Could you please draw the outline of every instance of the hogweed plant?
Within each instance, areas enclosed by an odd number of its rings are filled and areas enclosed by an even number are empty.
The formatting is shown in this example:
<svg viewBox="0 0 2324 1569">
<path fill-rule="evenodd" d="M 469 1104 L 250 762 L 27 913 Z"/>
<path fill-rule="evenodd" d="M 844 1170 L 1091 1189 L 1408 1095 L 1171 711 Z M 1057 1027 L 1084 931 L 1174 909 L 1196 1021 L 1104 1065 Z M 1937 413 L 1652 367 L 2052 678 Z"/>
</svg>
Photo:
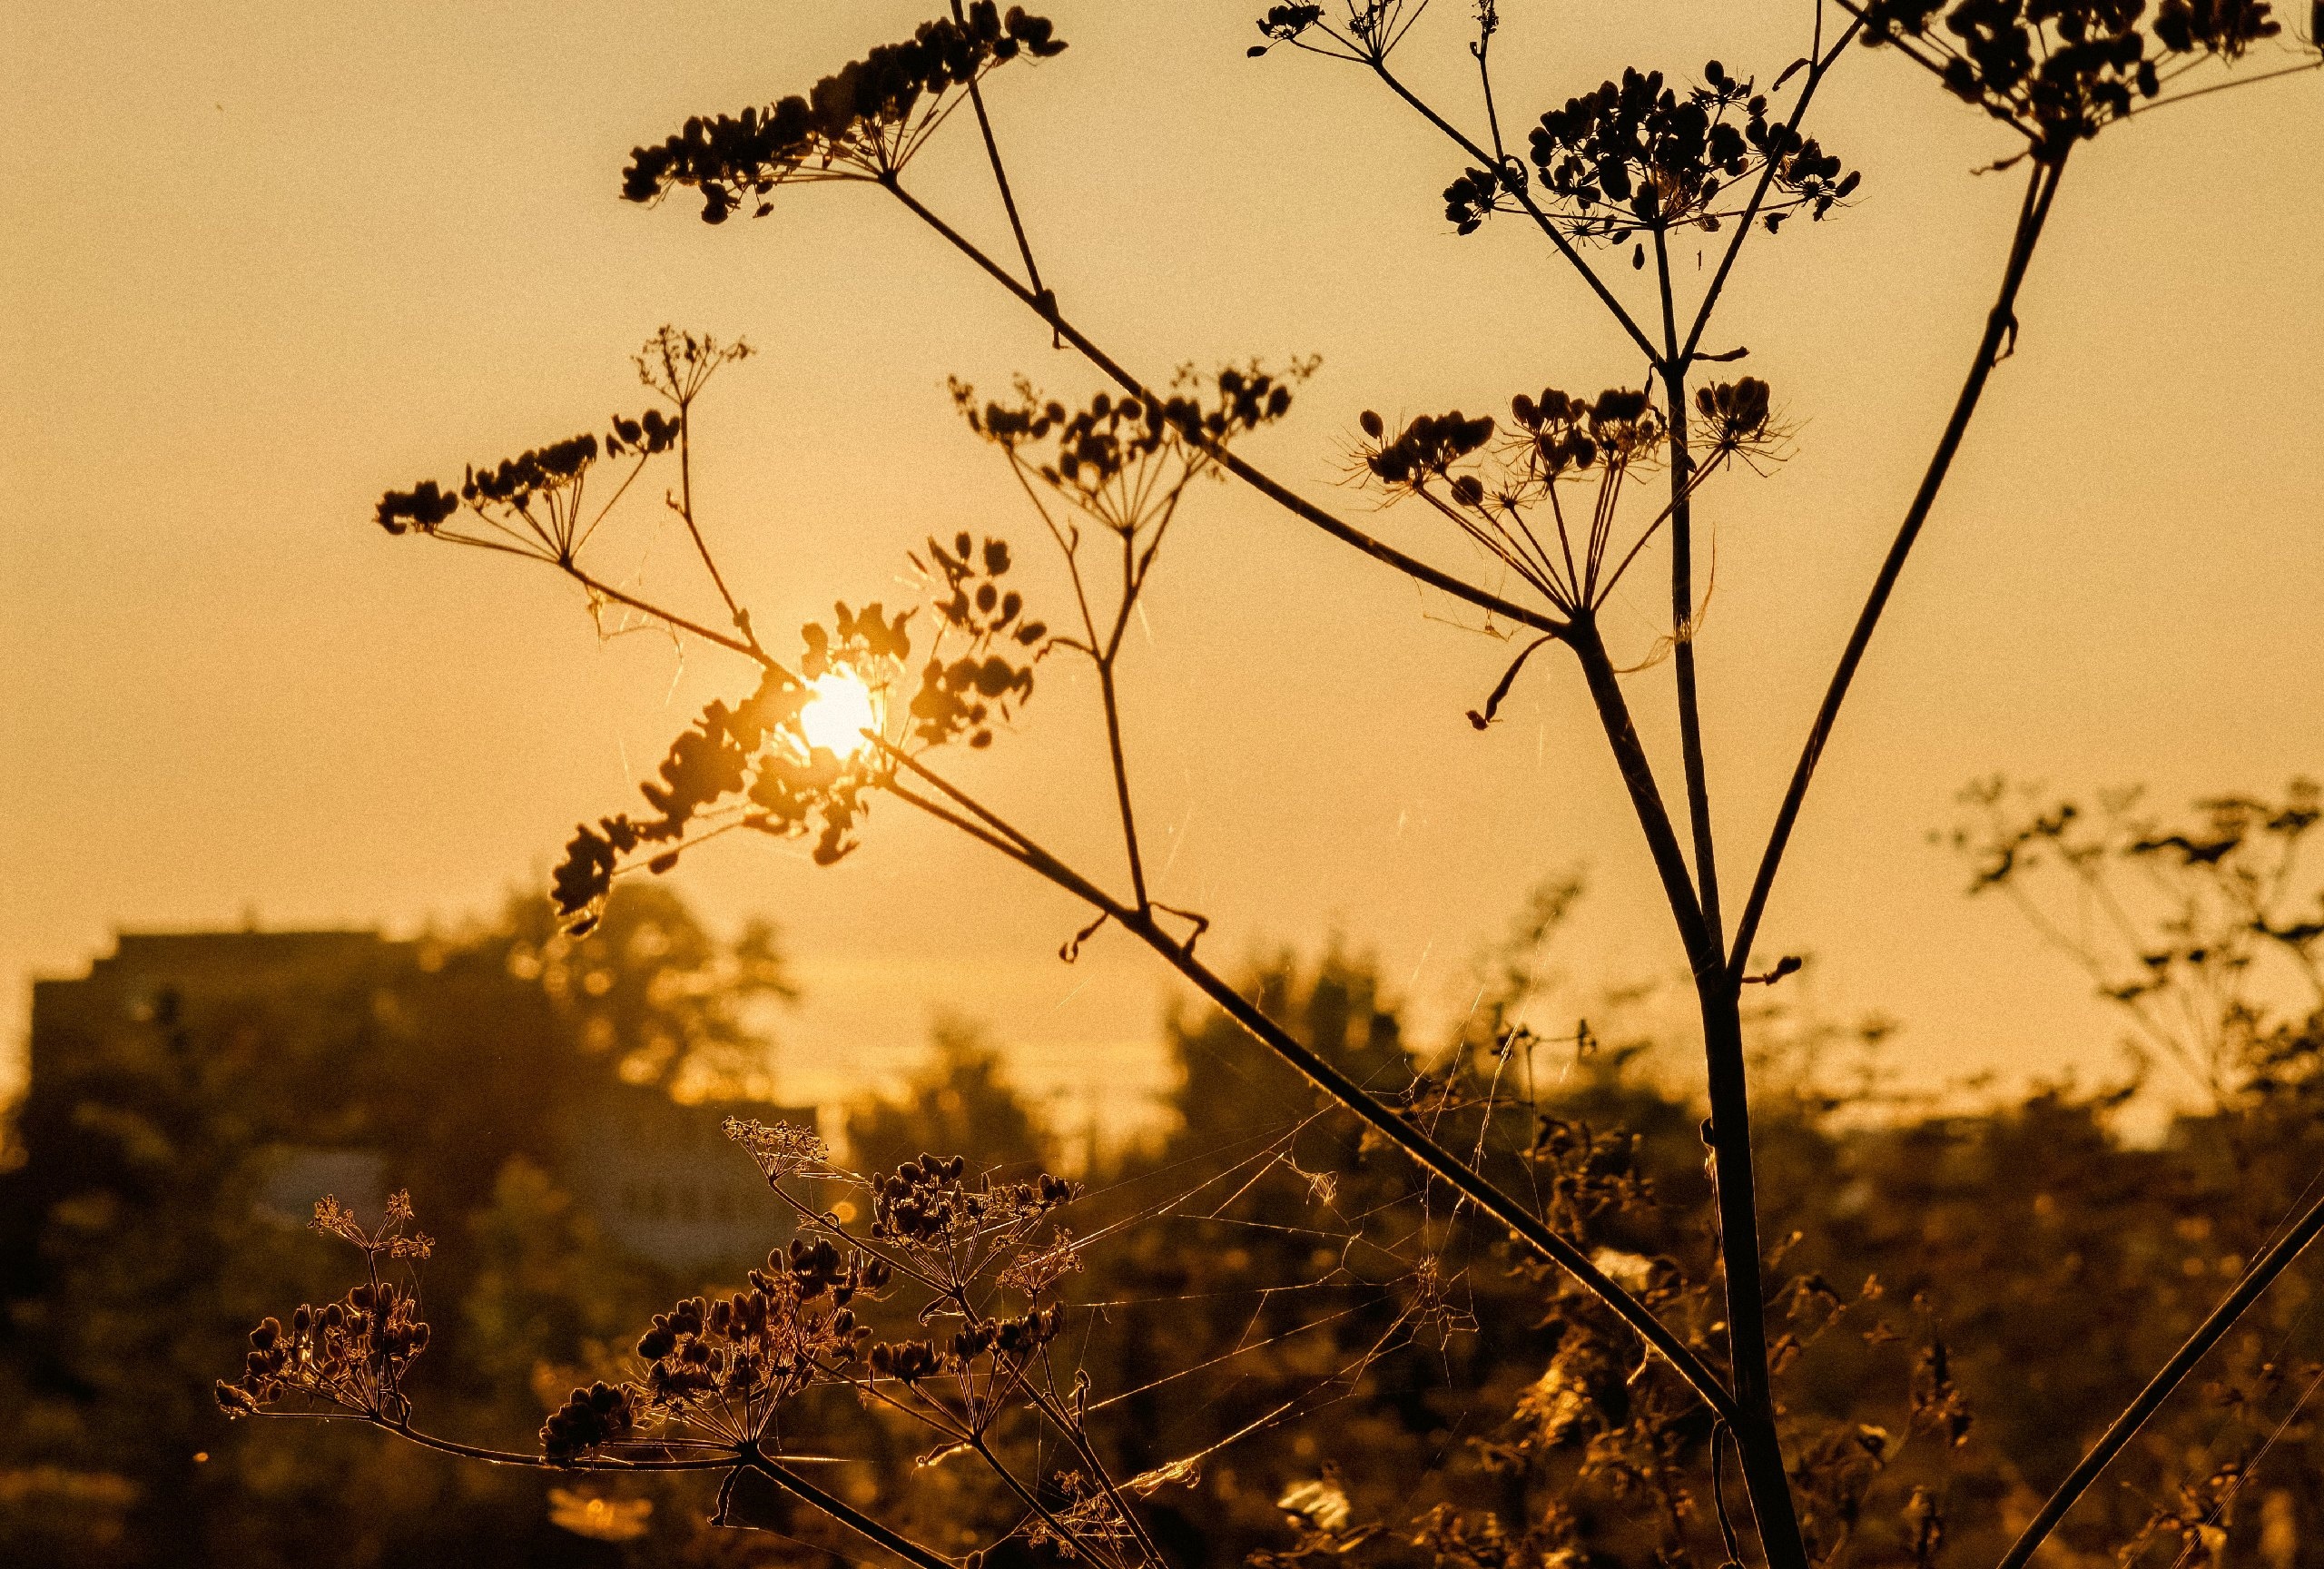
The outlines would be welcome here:
<svg viewBox="0 0 2324 1569">
<path fill-rule="evenodd" d="M 1464 111 L 1428 103 L 1399 73 L 1427 0 L 1270 6 L 1248 53 L 1364 72 L 1458 164 L 1443 209 L 1460 234 L 1517 224 L 1574 271 L 1646 369 L 1640 384 L 1590 392 L 1525 388 L 1501 415 L 1362 416 L 1355 478 L 1482 555 L 1494 586 L 1396 547 L 1253 466 L 1241 438 L 1287 418 L 1313 361 L 1148 380 L 1105 350 L 1043 281 L 983 94 L 1066 49 L 1047 19 L 957 0 L 950 12 L 790 97 L 685 124 L 633 154 L 620 194 L 647 206 L 688 191 L 709 224 L 773 212 L 778 186 L 849 182 L 892 200 L 1112 386 L 1070 402 L 1020 383 L 997 400 L 954 382 L 959 410 L 1019 481 L 1071 585 L 1070 603 L 1032 606 L 1015 585 L 1009 540 L 940 528 L 909 552 L 926 593 L 915 606 L 840 603 L 788 653 L 767 644 L 721 569 L 694 502 L 690 416 L 709 380 L 747 350 L 665 329 L 637 360 L 657 409 L 380 500 L 383 528 L 528 558 L 574 579 L 595 612 L 639 618 L 735 656 L 757 684 L 704 709 L 642 788 L 647 808 L 580 827 L 554 878 L 556 910 L 586 932 L 618 876 L 665 870 L 710 837 L 743 831 L 807 841 L 822 864 L 850 854 L 881 802 L 933 818 L 1080 900 L 1089 913 L 1062 958 L 1108 924 L 1141 943 L 1417 1174 L 1403 1337 L 1461 1333 L 1443 1288 L 1447 1227 L 1504 1242 L 1544 1300 L 1555 1356 L 1489 1450 L 1514 1473 L 1575 1442 L 1668 1562 L 1703 1553 L 1796 1569 L 1838 1555 L 1902 1445 L 1957 1446 L 1968 1430 L 1934 1303 L 1916 1303 L 1918 1352 L 1896 1428 L 1816 1426 L 1784 1410 L 1776 1382 L 1834 1325 L 1874 1317 L 1881 1288 L 1781 1274 L 1783 1249 L 1762 1238 L 1744 1044 L 1745 997 L 1798 968 L 1796 957 L 1757 958 L 1766 906 L 1841 706 L 1996 367 L 2018 347 L 2018 299 L 2076 150 L 2119 123 L 2234 84 L 2317 68 L 2317 14 L 2298 39 L 2260 0 L 1816 0 L 1800 56 L 1769 73 L 1631 71 L 1543 110 L 1518 138 L 1492 59 L 1502 18 L 1492 0 L 1468 12 L 1477 101 Z M 1538 1043 L 1516 1026 L 1464 1044 L 1400 1091 L 1370 1089 L 1220 975 L 1197 952 L 1207 919 L 1153 897 L 1124 725 L 1124 635 L 1181 509 L 1211 480 L 1245 484 L 1324 534 L 1515 631 L 1523 646 L 1470 720 L 1485 727 L 1537 653 L 1555 644 L 1576 664 L 1655 866 L 1693 988 L 1708 1076 L 1707 1162 L 1715 1197 L 1701 1258 L 1641 1258 L 1593 1238 L 1653 1196 L 1630 1179 L 1621 1138 L 1544 1115 L 1507 1086 Z M 1748 252 L 1795 244 L 1867 195 L 1862 174 L 1808 129 L 1824 83 L 1863 48 L 1899 54 L 2005 130 L 2024 190 L 1986 320 L 1953 406 L 1836 666 L 1743 897 L 1723 886 L 1699 693 L 1698 511 L 1788 449 L 1779 399 L 1713 331 Z M 630 1378 L 576 1388 L 526 1461 L 571 1470 L 703 1469 L 734 1478 L 754 1472 L 922 1569 L 951 1561 L 812 1482 L 792 1460 L 802 1399 L 826 1386 L 928 1430 L 934 1457 L 974 1456 L 1023 1506 L 1014 1534 L 1118 1569 L 1168 1562 L 1139 1505 L 1194 1466 L 1119 1476 L 1090 1417 L 1105 1405 L 1056 1357 L 1078 1241 L 1057 1226 L 1075 1193 L 1057 1178 L 999 1184 L 947 1153 L 871 1177 L 842 1171 L 803 1130 L 735 1128 L 800 1231 L 732 1297 L 682 1301 L 641 1335 Z M 329 1222 L 364 1252 L 372 1277 L 343 1302 L 261 1327 L 228 1413 L 269 1416 L 300 1404 L 468 1454 L 412 1426 L 401 1372 L 427 1344 L 409 1293 L 379 1275 L 400 1242 L 399 1209 L 381 1239 Z M 1026 715 L 1046 660 L 1092 666 L 1121 861 L 1081 867 L 947 775 L 946 748 L 990 746 Z M 2276 1234 L 2208 1319 L 2027 1521 L 2000 1569 L 2023 1565 L 2150 1416 L 2324 1225 L 2323 1200 Z M 665 501 L 725 615 L 715 623 L 630 592 L 594 568 L 591 547 L 608 512 L 674 463 Z M 1679 737 L 1675 805 L 1640 736 L 1601 618 L 1667 558 L 1666 622 L 1648 664 L 1669 666 Z M 1405 1542 L 1444 1564 L 1566 1564 L 1585 1550 L 1573 1514 L 1553 1497 L 1523 1520 L 1438 1509 Z M 916 154 L 969 109 L 1017 255 L 980 249 L 909 180 Z M 1279 1564 L 1363 1554 L 1387 1539 L 1326 1476 L 1283 1497 L 1295 1541 Z M 1931 1564 L 1945 1537 L 1943 1490 L 1915 1484 L 1898 1506 L 1903 1557 Z M 932 1336 L 883 1339 L 858 1309 L 900 1292 Z M 1029 1476 L 1000 1435 L 1020 1419 L 1069 1465 Z M 1717 235 L 1715 263 L 1699 283 L 1672 268 L 1672 243 Z M 852 1229 L 809 1187 L 838 1185 L 865 1200 L 871 1223 Z M 2003 846 L 2055 845 L 2078 867 L 2057 824 Z"/>
</svg>

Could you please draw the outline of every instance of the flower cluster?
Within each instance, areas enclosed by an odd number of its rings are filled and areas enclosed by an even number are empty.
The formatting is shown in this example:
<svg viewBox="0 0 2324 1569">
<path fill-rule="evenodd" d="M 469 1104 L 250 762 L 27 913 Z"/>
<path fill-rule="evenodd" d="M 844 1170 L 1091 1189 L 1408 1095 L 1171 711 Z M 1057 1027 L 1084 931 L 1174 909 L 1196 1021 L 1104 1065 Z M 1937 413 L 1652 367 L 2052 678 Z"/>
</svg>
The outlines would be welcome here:
<svg viewBox="0 0 2324 1569">
<path fill-rule="evenodd" d="M 1548 388 L 1512 398 L 1507 432 L 1490 416 L 1423 415 L 1393 431 L 1375 410 L 1361 414 L 1360 474 L 1394 495 L 1416 497 L 1446 517 L 1471 539 L 1541 594 L 1556 609 L 1571 614 L 1601 602 L 1671 511 L 1668 506 L 1617 553 L 1616 518 L 1627 476 L 1660 460 L 1669 443 L 1669 426 L 1645 389 L 1613 388 L 1589 399 Z M 1690 486 L 1727 458 L 1749 461 L 1779 456 L 1768 385 L 1756 377 L 1699 388 L 1695 428 L 1711 460 L 1696 468 Z M 1521 653 L 1500 688 L 1472 723 L 1487 725 L 1527 655 Z M 1591 484 L 1597 493 L 1584 503 L 1561 499 L 1561 486 Z M 1536 528 L 1536 513 L 1549 512 L 1546 528 Z"/>
<path fill-rule="evenodd" d="M 1324 21 L 1325 5 L 1314 4 L 1272 5 L 1256 24 L 1265 42 L 1247 48 L 1246 56 L 1260 57 L 1279 43 L 1334 58 L 1374 64 L 1383 63 L 1426 7 L 1427 0 L 1343 0 L 1337 25 Z M 1490 4 L 1481 8 L 1490 15 Z"/>
<path fill-rule="evenodd" d="M 960 1262 L 1004 1238 L 1011 1246 L 1078 1194 L 1072 1183 L 1046 1172 L 1023 1182 L 995 1182 L 989 1173 L 969 1186 L 964 1157 L 940 1158 L 925 1152 L 872 1184 L 874 1216 L 869 1234 L 875 1239 L 891 1241 L 915 1254 L 949 1264 Z"/>
<path fill-rule="evenodd" d="M 1746 377 L 1736 382 L 1713 384 L 1697 389 L 1696 402 L 1709 445 L 1716 450 L 1738 450 L 1761 441 L 1769 432 L 1772 416 L 1769 385 L 1758 378 Z"/>
<path fill-rule="evenodd" d="M 1894 46 L 1940 76 L 1950 92 L 2019 129 L 2040 158 L 2055 161 L 2074 143 L 2133 113 L 2139 102 L 2155 100 L 2181 71 L 2207 61 L 2232 62 L 2257 42 L 2278 36 L 2281 28 L 2265 0 L 2164 0 L 2151 11 L 2146 0 L 1875 0 L 1866 10 L 1866 44 Z"/>
<path fill-rule="evenodd" d="M 1032 664 L 1049 630 L 1043 621 L 1022 618 L 1022 595 L 1000 584 L 1013 565 L 1007 541 L 990 537 L 980 542 L 965 531 L 955 536 L 950 549 L 931 536 L 925 561 L 916 553 L 910 558 L 938 587 L 932 597 L 937 616 L 966 640 L 965 649 L 950 659 L 932 656 L 921 670 L 921 682 L 910 705 L 912 737 L 926 746 L 940 745 L 964 735 L 973 748 L 989 747 L 993 738 L 991 720 L 1012 718 L 1014 706 L 1030 697 L 1033 686 Z"/>
<path fill-rule="evenodd" d="M 1167 397 L 1117 397 L 1102 390 L 1079 410 L 1042 396 L 1020 378 L 1013 402 L 978 401 L 972 386 L 955 380 L 950 385 L 955 401 L 973 430 L 1005 449 L 1022 475 L 1052 490 L 1081 514 L 1126 537 L 1164 518 L 1192 478 L 1209 469 L 1218 451 L 1242 434 L 1282 419 L 1291 409 L 1294 385 L 1314 372 L 1316 361 L 1302 360 L 1279 375 L 1257 365 L 1225 367 L 1208 378 L 1180 370 Z"/>
<path fill-rule="evenodd" d="M 1652 459 L 1659 452 L 1665 435 L 1663 423 L 1644 390 L 1608 389 L 1592 400 L 1577 397 L 1547 387 L 1537 399 L 1521 393 L 1512 400 L 1512 418 L 1521 436 L 1511 451 L 1532 480 L 1545 484 L 1568 475 L 1583 473 L 1602 459 L 1610 469 Z"/>
<path fill-rule="evenodd" d="M 587 472 L 600 458 L 645 459 L 669 450 L 678 439 L 680 421 L 656 409 L 637 417 L 614 416 L 604 437 L 587 431 L 482 466 L 470 466 L 456 493 L 431 479 L 421 480 L 409 491 L 387 490 L 375 509 L 375 521 L 391 536 L 411 532 L 510 548 L 560 564 L 571 562 L 588 534 L 581 506 Z M 453 535 L 444 528 L 464 503 L 492 537 Z"/>
<path fill-rule="evenodd" d="M 804 1125 L 783 1122 L 773 1124 L 729 1117 L 721 1127 L 726 1137 L 743 1146 L 771 1183 L 793 1177 L 816 1180 L 838 1179 L 845 1175 L 832 1164 L 830 1147 L 817 1133 Z"/>
<path fill-rule="evenodd" d="M 414 1290 L 381 1275 L 382 1263 L 424 1260 L 433 1250 L 432 1239 L 409 1229 L 413 1215 L 407 1194 L 393 1195 L 379 1229 L 367 1231 L 333 1197 L 316 1205 L 312 1229 L 350 1242 L 365 1255 L 369 1278 L 335 1301 L 318 1307 L 302 1303 L 292 1311 L 288 1325 L 271 1316 L 251 1331 L 243 1372 L 237 1380 L 215 1384 L 215 1399 L 229 1418 L 259 1415 L 289 1396 L 391 1424 L 404 1421 L 409 1407 L 400 1387 L 406 1372 L 430 1342 L 430 1327 L 419 1317 L 419 1302 Z"/>
<path fill-rule="evenodd" d="M 766 1432 L 777 1406 L 813 1384 L 843 1380 L 872 1331 L 857 1322 L 852 1301 L 883 1290 L 892 1277 L 884 1261 L 854 1254 L 844 1258 L 830 1241 L 794 1239 L 787 1248 L 769 1254 L 766 1268 L 750 1271 L 745 1289 L 715 1298 L 691 1298 L 655 1316 L 635 1347 L 645 1370 L 638 1382 L 576 1387 L 540 1431 L 545 1455 L 567 1461 L 668 1426 L 734 1443 L 755 1442 Z"/>
<path fill-rule="evenodd" d="M 1814 142 L 1768 118 L 1768 98 L 1712 60 L 1704 66 L 1704 85 L 1681 92 L 1665 84 L 1662 74 L 1631 71 L 1543 114 L 1528 138 L 1531 164 L 1568 234 L 1620 242 L 1637 232 L 1658 232 L 1692 224 L 1714 232 L 1747 207 L 1730 199 L 1738 183 L 1772 165 L 1770 195 L 1759 211 L 1770 232 L 1798 211 L 1818 220 L 1854 192 L 1861 179 Z M 1529 176 L 1513 157 L 1499 170 L 1467 170 L 1445 192 L 1447 216 L 1462 233 L 1472 232 L 1502 201 L 1523 192 Z"/>
<path fill-rule="evenodd" d="M 674 187 L 691 186 L 703 193 L 704 222 L 721 223 L 748 197 L 756 197 L 755 216 L 771 210 L 763 198 L 778 184 L 817 179 L 878 180 L 898 173 L 969 87 L 994 67 L 1019 57 L 1048 58 L 1064 50 L 1049 21 L 1012 5 L 1004 17 L 992 0 L 974 0 L 960 17 L 925 22 L 907 41 L 881 46 L 817 83 L 810 92 L 733 115 L 688 119 L 681 132 L 657 145 L 636 147 L 624 173 L 623 196 L 633 202 L 651 202 Z"/>
<path fill-rule="evenodd" d="M 1496 424 L 1491 415 L 1468 418 L 1457 410 L 1441 416 L 1422 415 L 1413 419 L 1392 440 L 1386 438 L 1384 423 L 1376 411 L 1365 410 L 1360 418 L 1361 429 L 1377 445 L 1363 458 L 1365 467 L 1375 479 L 1392 488 L 1414 486 L 1431 478 L 1446 478 L 1451 464 L 1484 448 L 1494 433 Z"/>
</svg>

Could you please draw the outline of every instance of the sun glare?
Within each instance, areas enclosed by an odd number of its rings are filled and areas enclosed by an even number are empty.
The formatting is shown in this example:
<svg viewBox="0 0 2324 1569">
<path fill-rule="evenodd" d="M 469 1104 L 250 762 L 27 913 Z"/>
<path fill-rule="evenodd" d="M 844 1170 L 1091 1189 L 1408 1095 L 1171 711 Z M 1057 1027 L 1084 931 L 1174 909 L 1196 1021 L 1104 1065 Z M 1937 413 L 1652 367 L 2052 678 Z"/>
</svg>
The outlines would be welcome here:
<svg viewBox="0 0 2324 1569">
<path fill-rule="evenodd" d="M 863 751 L 871 743 L 864 731 L 879 729 L 879 718 L 871 691 L 863 682 L 851 673 L 834 670 L 810 683 L 814 694 L 800 710 L 799 721 L 810 747 L 828 749 L 843 759 Z"/>
</svg>

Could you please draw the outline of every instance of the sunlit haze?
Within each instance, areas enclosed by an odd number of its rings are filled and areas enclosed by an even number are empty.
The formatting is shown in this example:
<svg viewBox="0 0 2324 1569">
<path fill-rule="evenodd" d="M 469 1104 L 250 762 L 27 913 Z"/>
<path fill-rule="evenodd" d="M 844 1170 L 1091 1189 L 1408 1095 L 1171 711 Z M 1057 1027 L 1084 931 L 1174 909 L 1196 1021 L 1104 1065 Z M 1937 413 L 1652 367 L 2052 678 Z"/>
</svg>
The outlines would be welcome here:
<svg viewBox="0 0 2324 1569">
<path fill-rule="evenodd" d="M 14 5 L 0 25 L 0 121 L 16 154 L 0 209 L 0 646 L 10 677 L 0 722 L 0 1018 L 14 1061 L 31 976 L 79 973 L 121 928 L 458 924 L 542 887 L 574 824 L 622 810 L 704 704 L 747 696 L 757 672 L 698 638 L 599 635 L 578 590 L 537 566 L 383 533 L 370 519 L 380 491 L 566 436 L 642 404 L 628 354 L 664 321 L 753 343 L 700 406 L 691 462 L 704 530 L 772 648 L 838 599 L 912 601 L 908 551 L 959 528 L 1012 539 L 1029 600 L 1063 625 L 1064 578 L 1005 461 L 962 427 L 945 378 L 1087 399 L 1099 379 L 953 252 L 863 186 L 793 190 L 768 220 L 704 226 L 691 199 L 648 210 L 617 199 L 628 151 L 685 120 L 789 94 L 943 7 L 912 3 L 446 4 Z M 1888 1015 L 1897 1068 L 1923 1081 L 2111 1070 L 2121 1030 L 2083 978 L 1932 842 L 1965 782 L 2002 771 L 2072 792 L 2143 783 L 2163 804 L 2324 770 L 2319 269 L 2324 219 L 2316 76 L 2191 101 L 2079 153 L 2019 307 L 2022 331 L 1984 402 L 1825 760 L 1763 941 L 1810 962 L 1785 994 L 1834 1019 Z M 1192 491 L 1124 648 L 1124 719 L 1157 897 L 1205 913 L 1221 962 L 1287 946 L 1368 952 L 1423 1021 L 1460 1017 L 1478 991 L 1473 962 L 1543 876 L 1578 866 L 1591 882 L 1561 960 L 1573 998 L 1682 973 L 1650 864 L 1571 662 L 1545 651 L 1482 733 L 1469 724 L 1512 654 L 1467 614 L 1233 485 Z M 1512 390 L 1634 381 L 1637 358 L 1565 268 L 1511 223 L 1456 237 L 1438 195 L 1459 161 L 1360 73 L 1284 52 L 1251 62 L 1252 1 L 1133 6 L 1059 0 L 1065 54 L 995 81 L 990 107 L 1044 275 L 1079 324 L 1141 372 L 1316 353 L 1323 366 L 1250 453 L 1290 486 L 1454 570 L 1486 570 L 1420 506 L 1384 508 L 1345 483 L 1359 412 L 1505 409 Z M 1960 383 L 2021 198 L 2006 135 L 1890 52 L 1852 51 L 1817 104 L 1821 133 L 1866 178 L 1848 208 L 1746 252 L 1713 348 L 1771 382 L 1795 454 L 1772 475 L 1707 485 L 1698 567 L 1713 589 L 1698 646 L 1728 884 L 1744 884 L 1829 669 Z M 1084 912 L 983 847 L 882 800 L 839 865 L 741 834 L 687 855 L 671 881 L 721 931 L 773 920 L 803 994 L 781 1020 L 780 1072 L 802 1098 L 894 1075 L 946 1009 L 984 1020 L 1070 1126 L 1147 1090 L 1165 983 L 1150 958 L 1109 932 L 1059 962 Z M 1506 113 L 1526 120 L 1636 60 L 1777 72 L 1803 48 L 1807 7 L 1666 0 L 1651 6 L 1509 6 L 1492 60 Z M 1113 796 L 1087 666 L 1051 656 L 1021 717 L 960 776 L 1060 852 L 1120 878 Z M 1016 253 L 965 119 L 914 162 L 911 187 L 998 256 Z M 625 545 L 607 567 L 725 625 L 675 527 Z M 1467 5 L 1438 5 L 1405 45 L 1421 91 L 1468 104 Z M 1605 623 L 1620 662 L 1644 664 L 1668 618 L 1640 573 Z M 1678 776 L 1667 662 L 1628 677 L 1656 765 Z M 872 709 L 860 686 L 822 686 L 804 719 L 819 744 L 850 747 Z"/>
</svg>

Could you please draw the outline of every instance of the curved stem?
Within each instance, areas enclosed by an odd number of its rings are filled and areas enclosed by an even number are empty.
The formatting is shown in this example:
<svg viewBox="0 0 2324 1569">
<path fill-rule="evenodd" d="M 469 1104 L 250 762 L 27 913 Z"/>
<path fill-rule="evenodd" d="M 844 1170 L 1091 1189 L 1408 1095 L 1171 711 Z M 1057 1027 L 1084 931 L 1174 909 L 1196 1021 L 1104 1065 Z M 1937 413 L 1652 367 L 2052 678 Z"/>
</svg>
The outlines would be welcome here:
<svg viewBox="0 0 2324 1569">
<path fill-rule="evenodd" d="M 1551 1229 L 1545 1222 L 1282 1028 L 1196 957 L 1189 942 L 1182 942 L 1161 927 L 1154 913 L 1128 908 L 980 805 L 972 809 L 1022 851 L 1009 851 L 1011 858 L 1088 903 L 1147 945 L 1258 1041 L 1354 1115 L 1377 1130 L 1423 1169 L 1450 1184 L 1484 1213 L 1573 1277 L 1667 1359 L 1715 1412 L 1733 1422 L 1736 1406 L 1725 1387 L 1699 1357 L 1629 1292 L 1600 1271 L 1580 1248 Z M 916 762 L 902 758 L 905 765 L 958 801 L 967 798 Z M 921 799 L 906 794 L 899 798 L 926 808 Z"/>
<path fill-rule="evenodd" d="M 2073 1505 L 2208 1352 L 2324 1228 L 2324 1198 L 2319 1198 L 2304 1212 L 2295 1225 L 2253 1265 L 2241 1280 L 2156 1374 L 2055 1490 L 1997 1564 L 1997 1569 L 2021 1569 Z"/>
<path fill-rule="evenodd" d="M 1729 970 L 1738 977 L 1744 972 L 1768 899 L 1817 766 L 1857 669 L 1913 547 L 1942 487 L 1993 369 L 2015 334 L 2014 303 L 2051 207 L 2065 163 L 2063 154 L 2056 163 L 2037 164 L 2030 178 L 2001 287 L 1951 416 L 1856 621 L 1802 750 L 1765 849 L 1728 961 Z"/>
</svg>

